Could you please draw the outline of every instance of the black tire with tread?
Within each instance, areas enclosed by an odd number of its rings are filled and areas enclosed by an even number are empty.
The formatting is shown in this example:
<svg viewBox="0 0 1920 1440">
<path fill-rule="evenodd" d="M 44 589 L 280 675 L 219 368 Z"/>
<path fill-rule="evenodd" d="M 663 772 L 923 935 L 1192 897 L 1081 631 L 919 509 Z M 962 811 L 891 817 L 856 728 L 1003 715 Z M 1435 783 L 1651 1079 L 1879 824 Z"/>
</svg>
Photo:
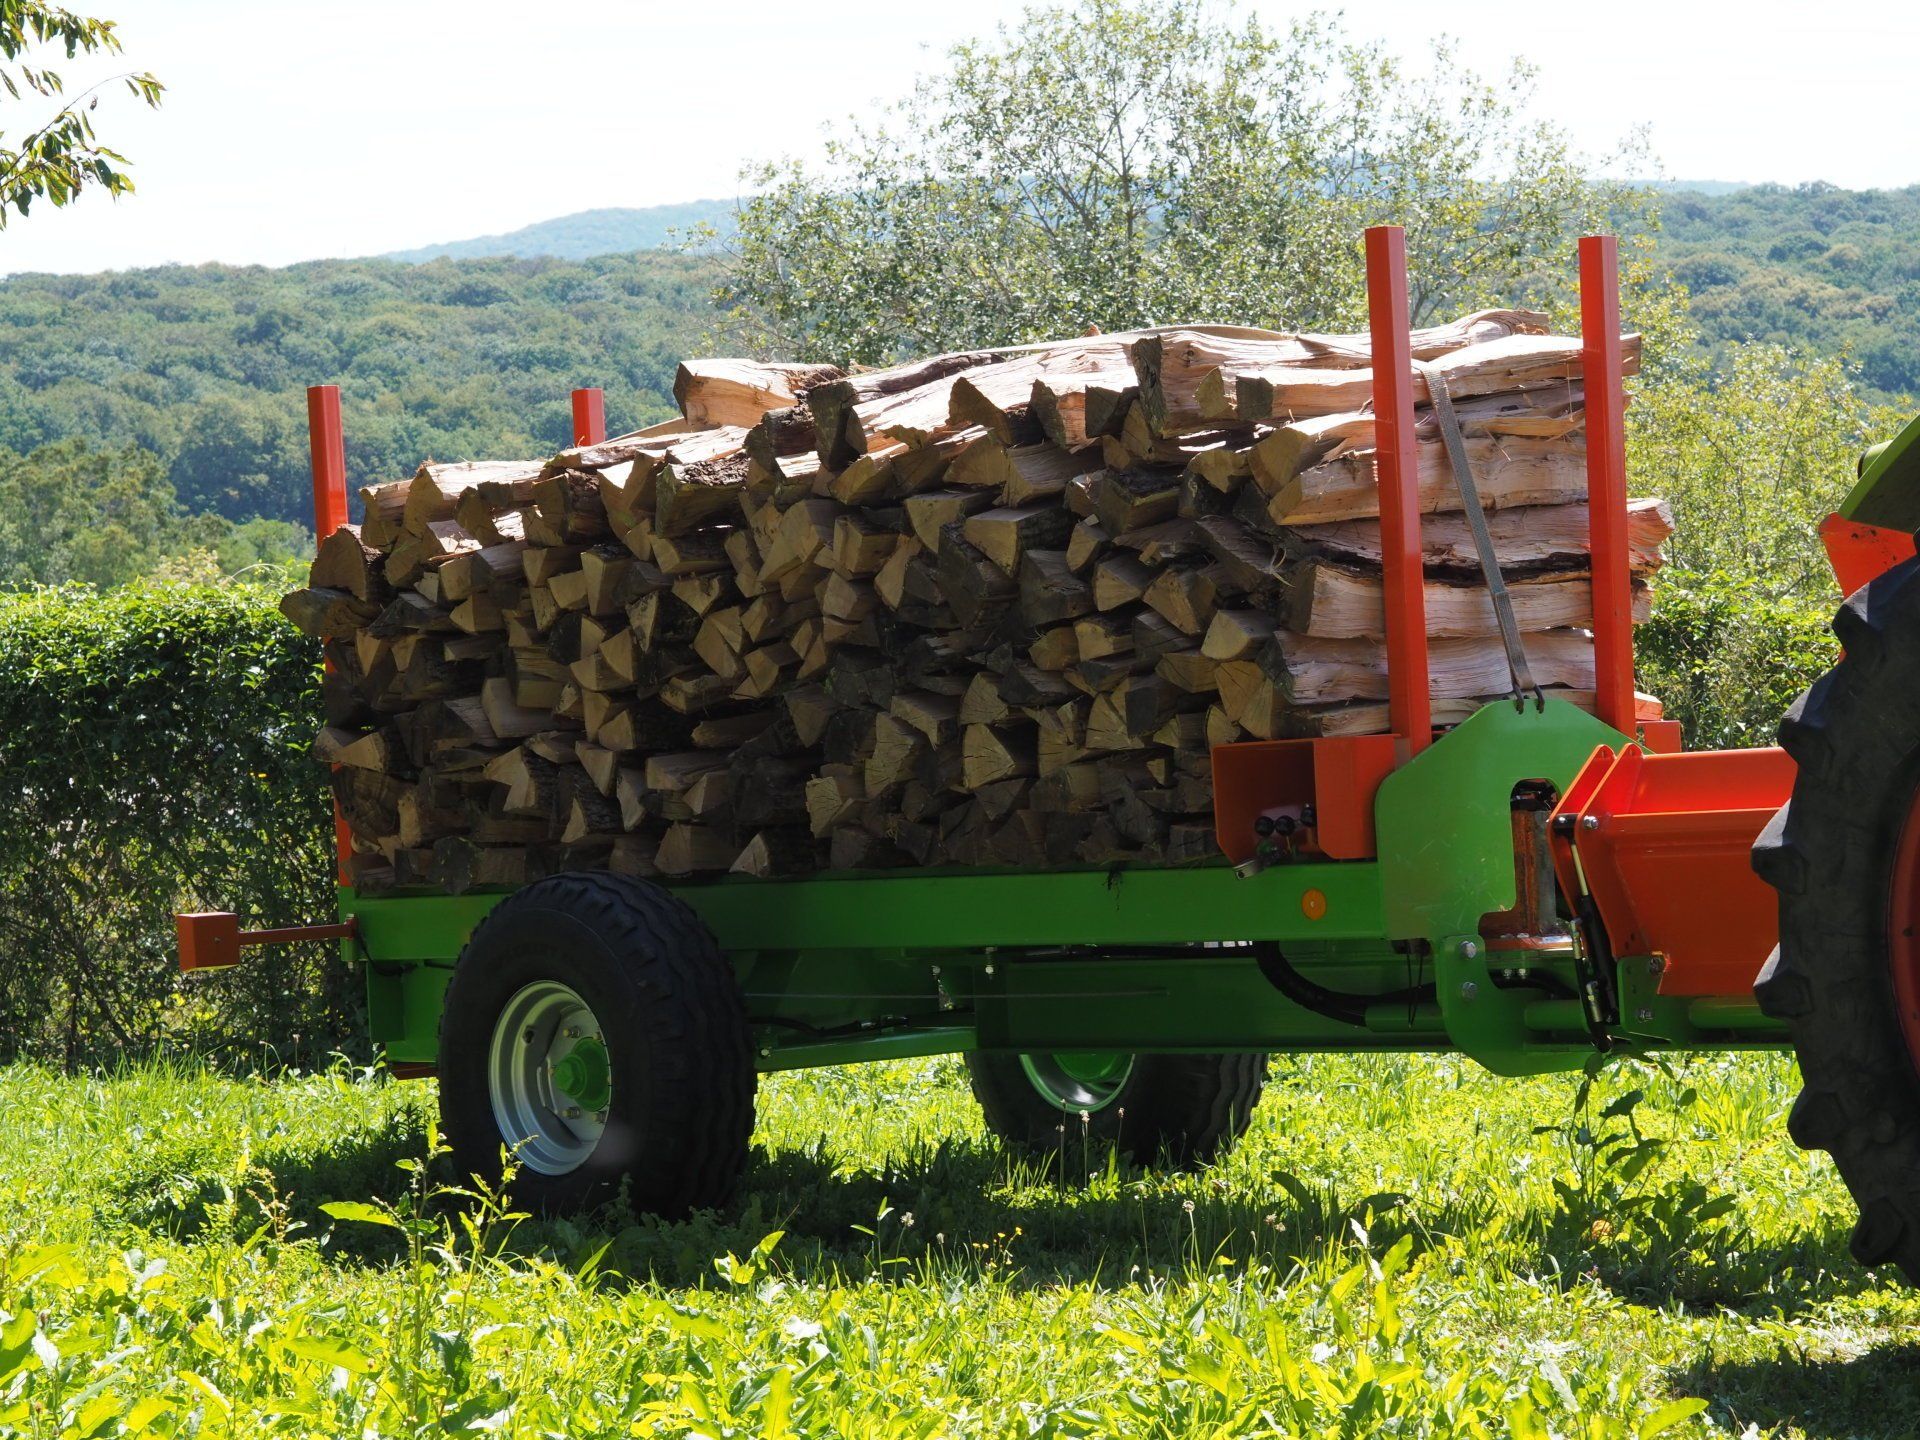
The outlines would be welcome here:
<svg viewBox="0 0 1920 1440">
<path fill-rule="evenodd" d="M 1079 1154 L 1083 1140 L 1100 1159 L 1114 1146 L 1138 1165 L 1152 1165 L 1163 1157 L 1182 1168 L 1204 1164 L 1232 1145 L 1246 1130 L 1265 1083 L 1268 1061 L 1265 1054 L 1140 1054 L 1112 1104 L 1087 1114 L 1084 1136 L 1079 1115 L 1061 1110 L 1036 1089 L 1015 1052 L 973 1052 L 964 1056 L 972 1089 L 991 1131 L 1012 1147 L 1034 1155 Z"/>
<path fill-rule="evenodd" d="M 1833 622 L 1845 656 L 1798 699 L 1779 727 L 1779 741 L 1798 766 L 1791 797 L 1763 832 L 1753 851 L 1754 869 L 1779 893 L 1779 943 L 1756 979 L 1754 993 L 1763 1013 L 1788 1025 L 1805 1085 L 1792 1110 L 1788 1128 L 1798 1146 L 1828 1151 L 1860 1210 L 1849 1248 L 1861 1264 L 1897 1266 L 1910 1283 L 1920 1284 L 1920 1078 L 1898 1022 L 1893 999 L 1888 928 L 1894 860 L 1920 781 L 1920 561 L 1907 561 L 1851 595 Z"/>
<path fill-rule="evenodd" d="M 549 1176 L 521 1167 L 513 1183 L 514 1199 L 548 1214 L 584 1208 L 611 1198 L 625 1179 L 634 1209 L 669 1217 L 720 1204 L 728 1197 L 744 1166 L 754 1119 L 755 1076 L 744 1000 L 734 971 L 695 911 L 660 887 L 632 878 L 597 872 L 570 872 L 539 880 L 504 899 L 477 927 L 463 950 L 446 993 L 440 1032 L 440 1103 L 443 1131 L 460 1174 L 499 1179 L 503 1138 L 493 1113 L 486 1076 L 494 1023 L 510 997 L 528 982 L 551 979 L 570 985 L 585 1000 L 603 1026 L 613 1070 L 613 1097 L 606 1132 L 588 1161 L 567 1175 Z"/>
</svg>

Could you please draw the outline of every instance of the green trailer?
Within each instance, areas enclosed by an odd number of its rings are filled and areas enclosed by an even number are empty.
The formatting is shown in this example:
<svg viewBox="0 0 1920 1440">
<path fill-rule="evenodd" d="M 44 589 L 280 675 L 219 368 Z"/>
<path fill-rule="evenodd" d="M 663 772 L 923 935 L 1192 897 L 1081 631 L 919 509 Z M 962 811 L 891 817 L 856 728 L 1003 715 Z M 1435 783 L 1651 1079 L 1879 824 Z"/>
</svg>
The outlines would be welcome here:
<svg viewBox="0 0 1920 1440">
<path fill-rule="evenodd" d="M 1522 691 L 1440 731 L 1427 712 L 1413 445 L 1404 266 L 1397 229 L 1368 232 L 1394 734 L 1222 746 L 1213 753 L 1219 858 L 1174 868 L 896 871 L 658 884 L 597 871 L 555 875 L 510 893 L 360 895 L 343 884 L 335 924 L 248 934 L 226 913 L 180 917 L 184 968 L 231 965 L 249 942 L 330 934 L 366 979 L 370 1032 L 399 1074 L 438 1074 L 444 1129 L 461 1167 L 494 1175 L 512 1150 L 522 1198 L 548 1209 L 587 1203 L 625 1182 L 638 1206 L 673 1213 L 723 1201 L 745 1160 L 760 1072 L 960 1053 L 991 1127 L 1011 1143 L 1049 1150 L 1068 1124 L 1140 1161 L 1203 1162 L 1245 1129 L 1271 1053 L 1338 1049 L 1459 1051 L 1504 1076 L 1577 1069 L 1598 1053 L 1797 1047 L 1807 1078 L 1794 1138 L 1833 1151 L 1863 1208 L 1855 1253 L 1920 1278 L 1920 1067 L 1920 587 L 1909 529 L 1920 517 L 1920 422 L 1867 458 L 1860 485 L 1823 533 L 1852 596 L 1836 625 L 1848 654 L 1783 723 L 1784 749 L 1685 753 L 1673 726 L 1638 710 L 1632 686 L 1618 311 L 1611 239 L 1581 243 L 1598 714 Z M 311 391 L 321 533 L 346 517 L 336 391 Z"/>
</svg>

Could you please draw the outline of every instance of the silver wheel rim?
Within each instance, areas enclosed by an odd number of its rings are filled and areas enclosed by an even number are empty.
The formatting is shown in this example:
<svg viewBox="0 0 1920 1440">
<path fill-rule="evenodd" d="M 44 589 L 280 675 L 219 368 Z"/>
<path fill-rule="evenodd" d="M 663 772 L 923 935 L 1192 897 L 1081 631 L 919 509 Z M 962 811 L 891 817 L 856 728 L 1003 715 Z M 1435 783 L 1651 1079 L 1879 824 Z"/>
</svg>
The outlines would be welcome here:
<svg viewBox="0 0 1920 1440">
<path fill-rule="evenodd" d="M 519 1165 L 544 1175 L 562 1175 L 577 1169 L 593 1153 L 606 1127 L 607 1107 L 584 1108 L 556 1082 L 555 1072 L 584 1042 L 590 1047 L 605 1046 L 601 1024 L 576 991 L 556 981 L 538 981 L 524 986 L 507 1001 L 496 1022 L 489 1047 L 488 1082 L 491 1107 L 503 1140 Z M 610 1103 L 610 1082 L 605 1095 Z"/>
<path fill-rule="evenodd" d="M 1136 1059 L 1129 1054 L 1114 1073 L 1096 1078 L 1074 1073 L 1052 1053 L 1021 1053 L 1020 1063 L 1031 1084 L 1048 1103 L 1067 1114 L 1089 1115 L 1103 1110 L 1114 1103 L 1132 1073 Z"/>
</svg>

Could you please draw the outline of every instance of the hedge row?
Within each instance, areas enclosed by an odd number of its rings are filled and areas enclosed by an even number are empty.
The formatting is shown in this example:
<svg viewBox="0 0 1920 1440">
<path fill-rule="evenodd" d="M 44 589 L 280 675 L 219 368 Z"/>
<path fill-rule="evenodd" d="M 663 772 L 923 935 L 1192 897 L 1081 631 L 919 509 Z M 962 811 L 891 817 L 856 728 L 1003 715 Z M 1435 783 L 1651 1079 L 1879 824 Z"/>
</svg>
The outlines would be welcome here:
<svg viewBox="0 0 1920 1440">
<path fill-rule="evenodd" d="M 278 616 L 273 593 L 257 588 L 147 585 L 99 593 L 76 587 L 0 597 L 0 941 L 0 1054 L 93 1063 L 167 1044 L 305 1064 L 356 1042 L 355 987 L 328 947 L 275 948 L 234 974 L 183 982 L 175 971 L 172 914 L 183 907 L 233 909 L 253 923 L 331 917 L 331 824 L 323 775 L 307 755 L 318 707 L 319 650 Z"/>
</svg>

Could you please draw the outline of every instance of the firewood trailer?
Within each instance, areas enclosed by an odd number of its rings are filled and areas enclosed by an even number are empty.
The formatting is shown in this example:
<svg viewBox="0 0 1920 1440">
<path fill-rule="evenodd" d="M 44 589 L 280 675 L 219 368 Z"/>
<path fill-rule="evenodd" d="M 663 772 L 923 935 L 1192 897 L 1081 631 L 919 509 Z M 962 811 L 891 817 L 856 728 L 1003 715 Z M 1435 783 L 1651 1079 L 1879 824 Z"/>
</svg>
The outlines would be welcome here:
<svg viewBox="0 0 1920 1440">
<path fill-rule="evenodd" d="M 548 1209 L 590 1203 L 626 1181 L 636 1205 L 669 1213 L 722 1202 L 745 1161 L 759 1072 L 962 1053 L 993 1128 L 1012 1142 L 1047 1148 L 1067 1123 L 1142 1160 L 1202 1161 L 1244 1129 L 1270 1053 L 1327 1050 L 1459 1051 L 1502 1076 L 1579 1069 L 1597 1053 L 1794 1048 L 1806 1080 L 1790 1124 L 1797 1143 L 1831 1151 L 1860 1208 L 1853 1253 L 1920 1281 L 1920 570 L 1920 421 L 1863 458 L 1859 482 L 1821 532 L 1847 599 L 1834 624 L 1845 655 L 1782 720 L 1779 748 L 1688 752 L 1674 723 L 1635 710 L 1620 322 L 1613 237 L 1582 239 L 1579 264 L 1596 690 L 1593 712 L 1522 690 L 1437 729 L 1430 704 L 1410 328 L 1402 231 L 1380 226 L 1365 236 L 1392 733 L 1224 744 L 1212 750 L 1216 859 L 1172 868 L 917 869 L 657 883 L 593 870 L 553 875 L 508 892 L 358 894 L 346 881 L 344 827 L 338 921 L 290 930 L 244 931 L 231 913 L 179 917 L 183 969 L 229 967 L 250 943 L 330 937 L 364 974 L 372 1037 L 400 1075 L 438 1075 L 445 1130 L 462 1167 L 493 1174 L 513 1150 L 522 1196 Z M 317 528 L 325 536 L 347 520 L 338 390 L 310 390 Z M 576 444 L 604 436 L 598 391 L 575 392 Z"/>
</svg>

